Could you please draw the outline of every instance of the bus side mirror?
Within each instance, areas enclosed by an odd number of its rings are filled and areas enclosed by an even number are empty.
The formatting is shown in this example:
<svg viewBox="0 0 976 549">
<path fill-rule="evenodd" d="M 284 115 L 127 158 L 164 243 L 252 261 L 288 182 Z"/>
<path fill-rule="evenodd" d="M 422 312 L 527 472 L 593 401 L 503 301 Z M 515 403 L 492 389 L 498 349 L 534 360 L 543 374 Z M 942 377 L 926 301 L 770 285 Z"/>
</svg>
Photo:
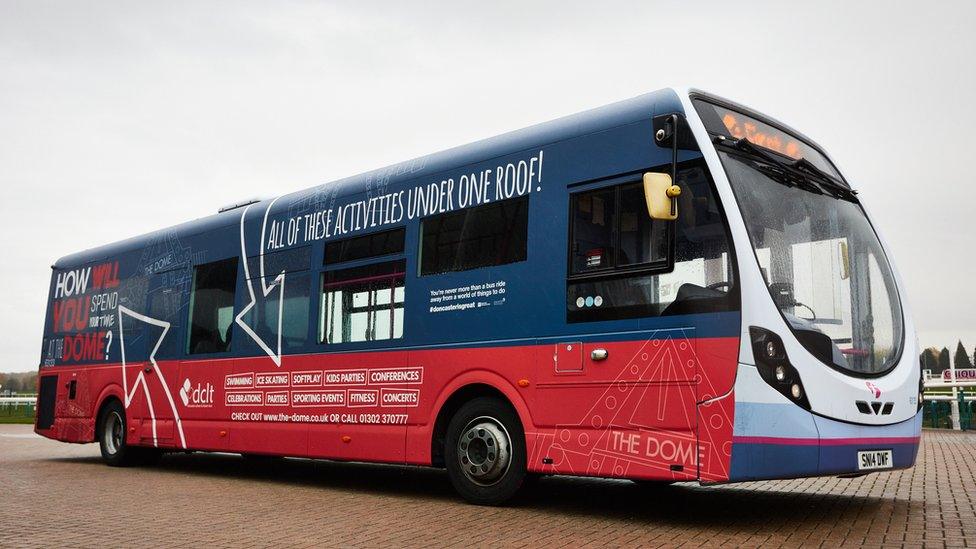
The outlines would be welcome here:
<svg viewBox="0 0 976 549">
<path fill-rule="evenodd" d="M 676 197 L 680 195 L 681 191 L 680 187 L 674 185 L 671 176 L 667 174 L 648 172 L 643 175 L 643 188 L 648 214 L 651 219 L 660 220 L 674 220 L 678 217 Z"/>
</svg>

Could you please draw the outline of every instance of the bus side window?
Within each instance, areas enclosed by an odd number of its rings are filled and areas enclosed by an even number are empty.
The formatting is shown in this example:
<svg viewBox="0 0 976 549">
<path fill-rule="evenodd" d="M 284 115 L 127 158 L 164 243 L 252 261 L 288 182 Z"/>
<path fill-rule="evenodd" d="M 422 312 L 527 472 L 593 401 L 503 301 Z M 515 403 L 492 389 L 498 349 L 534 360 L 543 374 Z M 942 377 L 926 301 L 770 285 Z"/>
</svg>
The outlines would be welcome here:
<svg viewBox="0 0 976 549">
<path fill-rule="evenodd" d="M 327 271 L 322 276 L 321 299 L 319 330 L 319 342 L 328 344 L 398 339 L 403 337 L 404 284 L 406 263 L 403 259 L 357 267 Z"/>
<path fill-rule="evenodd" d="M 571 274 L 578 274 L 611 271 L 618 268 L 666 267 L 668 259 L 668 228 L 666 222 L 652 220 L 647 214 L 644 205 L 643 189 L 640 183 L 627 184 L 575 194 L 572 199 L 572 227 Z"/>
<path fill-rule="evenodd" d="M 421 224 L 421 245 L 420 276 L 461 271 L 525 261 L 527 257 L 528 207 L 528 195 L 439 215 L 424 219 Z"/>
<path fill-rule="evenodd" d="M 406 264 L 405 259 L 400 259 L 323 272 L 320 299 L 319 342 L 329 344 L 397 339 L 403 337 L 404 287 Z M 324 261 L 326 265 L 403 254 L 406 229 L 401 227 L 326 243 Z"/>
<path fill-rule="evenodd" d="M 238 260 L 236 257 L 194 267 L 191 294 L 190 293 L 187 354 L 203 354 L 229 351 L 231 343 L 234 306 L 234 298 L 237 278 Z"/>
<path fill-rule="evenodd" d="M 270 285 L 280 278 L 281 284 L 262 298 L 256 300 L 253 306 L 244 313 L 241 320 L 256 334 L 258 338 L 244 338 L 241 343 L 248 349 L 239 349 L 259 352 L 257 340 L 275 343 L 280 334 L 282 349 L 296 349 L 306 344 L 309 332 L 312 280 L 309 270 L 311 266 L 311 246 L 304 246 L 248 257 L 248 269 L 244 272 L 252 278 L 244 283 L 251 286 L 255 292 L 260 292 L 263 285 Z M 260 280 L 263 271 L 265 280 Z"/>
<path fill-rule="evenodd" d="M 732 283 L 728 238 L 718 204 L 713 195 L 707 172 L 700 160 L 684 163 L 678 173 L 677 183 L 683 189 L 679 201 L 679 218 L 674 222 L 651 220 L 646 213 L 639 183 L 630 183 L 572 194 L 571 200 L 569 276 L 567 282 L 567 322 L 578 322 L 724 311 L 737 307 L 737 290 Z"/>
<path fill-rule="evenodd" d="M 571 272 L 575 274 L 609 268 L 615 264 L 613 240 L 614 228 L 612 218 L 615 208 L 615 188 L 610 188 L 574 195 L 572 208 L 573 216 L 572 222 L 573 226 L 572 261 Z"/>
<path fill-rule="evenodd" d="M 340 240 L 326 244 L 324 258 L 325 264 L 332 264 L 402 253 L 404 249 L 405 235 L 405 227 L 393 229 Z"/>
<path fill-rule="evenodd" d="M 172 336 L 166 337 L 160 342 L 155 357 L 159 359 L 173 359 L 182 356 L 186 344 L 183 336 L 187 335 L 184 330 L 186 318 L 186 311 L 184 307 L 191 287 L 193 275 L 191 270 L 187 267 L 154 273 L 149 278 L 148 305 L 148 316 L 154 319 L 170 323 Z"/>
</svg>

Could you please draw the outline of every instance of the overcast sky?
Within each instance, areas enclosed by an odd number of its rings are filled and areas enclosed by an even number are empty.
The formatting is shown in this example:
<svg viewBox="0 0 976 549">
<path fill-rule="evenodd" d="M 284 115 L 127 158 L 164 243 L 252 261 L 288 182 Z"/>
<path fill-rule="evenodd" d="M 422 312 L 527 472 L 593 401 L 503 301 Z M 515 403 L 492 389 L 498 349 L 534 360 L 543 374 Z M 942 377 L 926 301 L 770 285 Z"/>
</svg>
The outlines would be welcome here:
<svg viewBox="0 0 976 549">
<path fill-rule="evenodd" d="M 862 194 L 905 280 L 922 345 L 976 345 L 974 219 L 973 130 L 976 126 L 974 2 L 918 3 L 911 9 L 888 2 L 819 2 L 800 8 L 796 2 L 679 2 L 498 4 L 481 2 L 408 3 L 224 2 L 58 2 L 0 0 L 0 225 L 4 246 L 0 283 L 7 290 L 0 327 L 5 347 L 0 371 L 31 370 L 38 364 L 51 262 L 62 255 L 206 215 L 243 197 L 278 195 L 672 85 L 692 85 L 738 100 L 796 127 L 823 145 Z"/>
</svg>

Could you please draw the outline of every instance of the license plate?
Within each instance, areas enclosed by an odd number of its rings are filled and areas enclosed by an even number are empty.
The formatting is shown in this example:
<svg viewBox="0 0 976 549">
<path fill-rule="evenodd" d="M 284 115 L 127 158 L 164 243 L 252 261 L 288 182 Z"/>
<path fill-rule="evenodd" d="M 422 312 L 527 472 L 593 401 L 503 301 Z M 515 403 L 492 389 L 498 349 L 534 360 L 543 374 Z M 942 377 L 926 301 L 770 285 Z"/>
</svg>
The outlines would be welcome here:
<svg viewBox="0 0 976 549">
<path fill-rule="evenodd" d="M 893 465 L 893 450 L 872 450 L 870 451 L 859 451 L 857 455 L 858 463 L 858 470 L 866 470 L 891 469 Z"/>
</svg>

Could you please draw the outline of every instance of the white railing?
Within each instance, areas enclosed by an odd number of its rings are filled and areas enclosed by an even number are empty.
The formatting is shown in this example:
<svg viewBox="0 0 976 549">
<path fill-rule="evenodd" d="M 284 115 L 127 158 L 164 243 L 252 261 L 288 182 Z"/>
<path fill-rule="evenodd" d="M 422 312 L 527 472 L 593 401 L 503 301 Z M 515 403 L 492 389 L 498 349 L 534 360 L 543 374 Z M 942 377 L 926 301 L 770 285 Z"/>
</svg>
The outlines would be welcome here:
<svg viewBox="0 0 976 549">
<path fill-rule="evenodd" d="M 15 405 L 28 404 L 32 405 L 36 405 L 36 397 L 0 397 L 0 404 L 9 405 L 7 404 Z"/>
<path fill-rule="evenodd" d="M 923 386 L 927 389 L 944 388 L 953 388 L 976 387 L 976 380 L 961 380 L 953 382 L 948 381 L 944 381 L 940 378 L 937 378 L 930 381 L 925 381 Z"/>
<path fill-rule="evenodd" d="M 933 394 L 923 393 L 923 401 L 950 402 L 950 412 L 953 430 L 961 430 L 959 407 L 959 389 L 976 388 L 976 380 L 968 376 L 963 379 L 958 379 L 956 375 L 956 369 L 951 365 L 948 378 L 943 375 L 933 375 L 926 369 L 923 383 L 924 391 L 935 389 L 950 389 L 952 394 Z M 968 402 L 976 401 L 976 390 L 968 391 L 973 394 L 963 394 L 963 401 Z"/>
<path fill-rule="evenodd" d="M 958 397 L 953 397 L 950 395 L 924 395 L 924 401 L 951 402 L 958 402 Z M 976 401 L 976 395 L 965 395 L 965 401 L 970 402 Z"/>
</svg>

